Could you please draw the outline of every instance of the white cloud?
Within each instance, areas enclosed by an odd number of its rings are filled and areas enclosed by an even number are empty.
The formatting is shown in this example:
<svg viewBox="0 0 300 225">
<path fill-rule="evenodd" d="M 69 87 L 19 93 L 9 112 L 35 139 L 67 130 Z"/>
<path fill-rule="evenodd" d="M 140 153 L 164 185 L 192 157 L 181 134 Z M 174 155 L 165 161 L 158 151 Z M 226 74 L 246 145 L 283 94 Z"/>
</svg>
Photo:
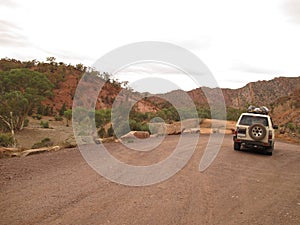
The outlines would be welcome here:
<svg viewBox="0 0 300 225">
<path fill-rule="evenodd" d="M 114 76 L 120 80 L 125 80 L 129 81 L 129 86 L 137 91 L 141 92 L 160 93 L 164 93 L 173 90 L 179 89 L 188 91 L 199 87 L 197 83 L 187 74 L 176 68 L 166 64 L 150 62 L 146 62 L 142 63 L 134 64 L 124 68 L 116 73 Z"/>
<path fill-rule="evenodd" d="M 290 21 L 298 24 L 299 26 L 300 24 L 300 2 L 297 0 L 286 0 L 282 5 L 282 7 L 287 16 Z"/>
<path fill-rule="evenodd" d="M 0 6 L 5 7 L 17 7 L 18 5 L 14 2 L 16 1 L 10 0 L 1 0 L 0 5 Z"/>
<path fill-rule="evenodd" d="M 1 57 L 15 57 L 22 60 L 33 59 L 43 60 L 51 54 L 59 60 L 68 63 L 83 63 L 89 66 L 100 57 L 113 49 L 129 43 L 143 41 L 166 41 L 186 48 L 198 56 L 211 70 L 222 87 L 237 87 L 242 76 L 247 82 L 249 74 L 251 78 L 259 76 L 268 79 L 278 75 L 277 71 L 285 75 L 300 76 L 300 66 L 298 61 L 300 49 L 299 42 L 300 38 L 298 4 L 298 0 L 263 0 L 241 1 L 237 0 L 165 1 L 154 0 L 149 2 L 135 0 L 131 1 L 95 1 L 91 0 L 79 1 L 67 1 L 51 0 L 41 1 L 29 0 L 25 1 L 17 0 L 13 1 L 5 0 L 0 8 L 0 20 L 12 24 L 19 28 L 2 36 L 0 47 Z"/>
</svg>

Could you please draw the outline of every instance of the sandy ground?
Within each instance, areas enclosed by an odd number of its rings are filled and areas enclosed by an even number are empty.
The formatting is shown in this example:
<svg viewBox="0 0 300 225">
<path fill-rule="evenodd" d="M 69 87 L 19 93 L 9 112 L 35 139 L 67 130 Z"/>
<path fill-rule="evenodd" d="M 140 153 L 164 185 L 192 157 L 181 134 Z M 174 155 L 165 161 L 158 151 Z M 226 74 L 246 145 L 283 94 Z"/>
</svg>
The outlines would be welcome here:
<svg viewBox="0 0 300 225">
<path fill-rule="evenodd" d="M 35 143 L 39 142 L 45 138 L 50 138 L 54 145 L 62 145 L 63 141 L 65 140 L 73 135 L 73 130 L 72 126 L 66 126 L 66 120 L 60 121 L 55 121 L 53 117 L 44 117 L 40 120 L 38 120 L 30 118 L 29 126 L 24 128 L 23 130 L 16 133 L 16 137 L 18 144 L 20 148 L 30 149 Z M 49 127 L 51 128 L 41 128 L 40 126 L 40 122 L 42 121 L 48 121 L 49 123 Z M 71 124 L 71 122 L 68 123 Z"/>
<path fill-rule="evenodd" d="M 196 150 L 186 166 L 175 175 L 169 179 L 160 183 L 144 187 L 136 187 L 126 186 L 111 182 L 98 174 L 85 162 L 77 148 L 63 150 L 56 152 L 33 155 L 23 158 L 12 158 L 0 159 L 0 224 L 140 224 L 275 224 L 300 224 L 300 150 L 299 145 L 277 142 L 273 156 L 268 156 L 252 151 L 234 151 L 232 145 L 232 135 L 226 135 L 219 153 L 212 165 L 205 172 L 199 172 L 198 166 L 208 140 L 209 135 L 201 135 Z M 132 164 L 149 164 L 160 161 L 170 155 L 178 140 L 178 136 L 168 136 L 158 149 L 148 152 L 127 151 L 121 143 L 110 143 L 106 145 L 110 152 L 120 160 Z"/>
<path fill-rule="evenodd" d="M 62 121 L 55 121 L 53 117 L 43 117 L 41 121 L 49 121 L 50 129 L 42 128 L 41 129 L 40 124 L 41 120 L 38 120 L 30 118 L 29 126 L 24 128 L 23 130 L 16 133 L 16 138 L 18 142 L 18 146 L 21 148 L 30 149 L 35 143 L 39 142 L 45 138 L 50 138 L 53 143 L 53 145 L 57 145 L 62 146 L 64 141 L 72 136 L 73 136 L 73 129 L 70 121 L 68 127 L 65 125 L 67 124 L 65 119 Z M 214 128 L 211 127 L 212 119 L 206 119 L 202 121 L 200 126 L 201 134 L 208 134 L 212 133 Z M 224 126 L 219 130 L 224 133 L 225 132 L 229 134 L 235 125 L 235 121 L 226 121 L 226 131 Z M 222 126 L 217 124 L 223 122 L 221 121 L 215 120 L 215 126 L 218 127 Z"/>
</svg>

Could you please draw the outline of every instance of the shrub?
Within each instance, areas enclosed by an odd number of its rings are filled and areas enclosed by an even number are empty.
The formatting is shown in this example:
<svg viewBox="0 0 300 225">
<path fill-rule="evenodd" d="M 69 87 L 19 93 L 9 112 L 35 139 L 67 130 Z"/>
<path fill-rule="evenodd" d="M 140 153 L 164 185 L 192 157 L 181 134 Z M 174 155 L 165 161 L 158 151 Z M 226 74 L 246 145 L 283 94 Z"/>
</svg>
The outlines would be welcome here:
<svg viewBox="0 0 300 225">
<path fill-rule="evenodd" d="M 107 137 L 105 136 L 107 135 L 105 130 L 102 126 L 98 132 L 98 136 L 101 138 Z"/>
<path fill-rule="evenodd" d="M 49 122 L 47 121 L 43 122 L 45 121 L 41 121 L 40 124 L 41 128 L 49 128 Z"/>
<path fill-rule="evenodd" d="M 146 131 L 150 132 L 149 128 L 147 124 L 148 123 L 138 122 L 132 119 L 129 120 L 130 129 L 136 131 Z"/>
<path fill-rule="evenodd" d="M 142 124 L 140 127 L 140 131 L 148 131 L 150 134 L 150 130 L 148 124 L 144 123 L 146 124 Z"/>
<path fill-rule="evenodd" d="M 32 149 L 35 149 L 45 147 L 53 146 L 53 143 L 50 138 L 45 138 L 43 139 L 39 142 L 35 143 L 32 147 Z"/>
<path fill-rule="evenodd" d="M 66 118 L 67 122 L 66 126 L 69 126 L 69 122 L 72 118 L 72 111 L 73 110 L 69 109 L 65 111 L 64 112 L 64 117 Z"/>
<path fill-rule="evenodd" d="M 55 115 L 54 119 L 55 117 L 55 121 L 63 121 L 63 117 L 59 115 Z"/>
<path fill-rule="evenodd" d="M 242 109 L 238 109 L 229 107 L 227 109 L 227 120 L 236 121 L 238 120 L 240 115 L 245 112 L 246 112 L 246 111 Z"/>
<path fill-rule="evenodd" d="M 59 112 L 59 115 L 62 116 L 63 116 L 65 111 L 66 111 L 66 104 L 64 103 L 61 108 Z"/>
<path fill-rule="evenodd" d="M 35 118 L 39 120 L 43 119 L 42 118 L 42 115 L 41 114 L 37 114 Z"/>
<path fill-rule="evenodd" d="M 101 110 L 96 110 L 95 113 L 95 119 L 96 127 L 101 127 L 105 125 L 111 121 L 111 109 L 103 109 Z"/>
<path fill-rule="evenodd" d="M 14 145 L 14 141 L 13 138 L 10 134 L 0 134 L 0 146 L 5 147 L 13 146 Z"/>
<path fill-rule="evenodd" d="M 24 125 L 22 126 L 27 127 L 29 123 L 29 119 L 27 118 L 25 118 L 24 123 Z"/>
<path fill-rule="evenodd" d="M 199 118 L 203 118 L 210 119 L 211 117 L 211 113 L 209 108 L 202 107 L 198 107 L 197 109 L 198 115 Z"/>
<path fill-rule="evenodd" d="M 113 126 L 110 126 L 107 132 L 108 137 L 110 137 L 114 136 L 114 131 L 112 127 Z"/>
<path fill-rule="evenodd" d="M 293 132 L 297 129 L 296 128 L 295 124 L 294 124 L 290 122 L 291 123 L 289 123 L 285 126 L 292 132 Z"/>
</svg>

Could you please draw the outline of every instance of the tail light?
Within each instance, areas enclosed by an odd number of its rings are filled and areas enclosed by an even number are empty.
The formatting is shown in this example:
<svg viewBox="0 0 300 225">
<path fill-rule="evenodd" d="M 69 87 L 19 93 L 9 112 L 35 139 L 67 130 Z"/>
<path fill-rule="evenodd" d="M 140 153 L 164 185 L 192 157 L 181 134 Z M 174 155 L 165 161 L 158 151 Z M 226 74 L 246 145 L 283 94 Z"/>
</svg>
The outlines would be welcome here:
<svg viewBox="0 0 300 225">
<path fill-rule="evenodd" d="M 269 132 L 268 139 L 271 140 L 272 138 L 272 131 L 270 129 Z"/>
<path fill-rule="evenodd" d="M 239 127 L 236 127 L 236 128 L 233 133 L 236 137 L 239 129 Z"/>
</svg>

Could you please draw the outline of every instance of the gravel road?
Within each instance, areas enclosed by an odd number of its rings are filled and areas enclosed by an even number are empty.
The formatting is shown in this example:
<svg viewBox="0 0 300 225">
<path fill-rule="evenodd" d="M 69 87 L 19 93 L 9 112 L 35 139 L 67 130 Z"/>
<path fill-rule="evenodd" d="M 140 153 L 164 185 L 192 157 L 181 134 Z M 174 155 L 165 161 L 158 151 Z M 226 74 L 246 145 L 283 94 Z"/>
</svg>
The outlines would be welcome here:
<svg viewBox="0 0 300 225">
<path fill-rule="evenodd" d="M 33 155 L 23 158 L 0 159 L 0 224 L 129 224 L 250 224 L 300 224 L 300 150 L 299 145 L 277 142 L 273 156 L 268 156 L 252 151 L 233 151 L 232 135 L 226 135 L 219 153 L 209 168 L 203 172 L 199 172 L 199 163 L 208 140 L 209 135 L 201 135 L 195 152 L 185 167 L 169 179 L 160 183 L 143 187 L 126 186 L 109 181 L 95 172 L 84 160 L 77 148 L 63 150 L 55 152 Z M 168 136 L 157 150 L 149 152 L 128 151 L 119 143 L 112 143 L 105 145 L 113 155 L 120 160 L 135 165 L 145 165 L 159 162 L 171 154 L 178 140 L 178 136 Z"/>
</svg>

